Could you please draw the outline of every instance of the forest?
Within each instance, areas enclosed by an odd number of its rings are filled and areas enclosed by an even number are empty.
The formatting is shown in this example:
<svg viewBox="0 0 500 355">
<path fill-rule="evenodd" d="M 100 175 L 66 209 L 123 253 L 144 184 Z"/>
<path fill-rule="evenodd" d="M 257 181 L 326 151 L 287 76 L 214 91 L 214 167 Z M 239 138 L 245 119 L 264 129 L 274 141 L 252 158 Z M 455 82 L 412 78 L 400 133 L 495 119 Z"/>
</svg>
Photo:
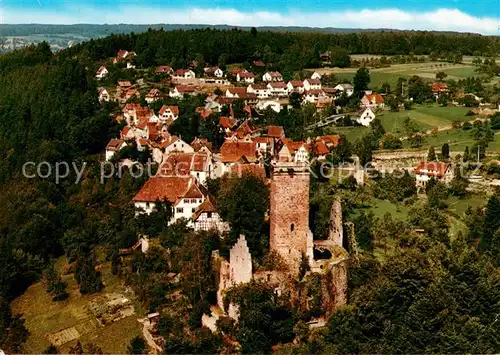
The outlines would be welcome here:
<svg viewBox="0 0 500 355">
<path fill-rule="evenodd" d="M 9 352 L 19 352 L 29 335 L 21 316 L 12 313 L 8 303 L 45 275 L 56 300 L 64 297 L 64 289 L 51 270 L 53 260 L 63 255 L 76 265 L 76 277 L 82 294 L 98 292 L 103 288 L 93 258 L 95 247 L 105 247 L 117 273 L 121 267 L 115 251 L 133 243 L 140 232 L 157 238 L 171 250 L 171 264 L 164 263 L 162 253 L 134 256 L 131 272 L 122 274 L 134 288 L 148 311 L 161 310 L 165 305 L 164 294 L 170 291 L 162 276 L 171 271 L 183 270 L 181 289 L 189 302 L 182 326 L 172 317 L 165 317 L 160 324 L 160 333 L 166 337 L 165 351 L 172 353 L 213 353 L 224 349 L 220 335 L 207 335 L 201 328 L 201 315 L 213 297 L 214 281 L 210 271 L 210 253 L 216 249 L 227 250 L 228 245 L 221 245 L 219 236 L 192 233 L 182 225 L 166 226 L 168 206 L 146 218 L 136 218 L 128 202 L 145 180 L 133 179 L 127 172 L 122 179 L 113 178 L 101 185 L 98 167 L 100 156 L 109 138 L 118 136 L 119 126 L 115 123 L 116 105 L 99 105 L 93 72 L 86 69 L 126 48 L 138 52 L 138 61 L 145 67 L 174 62 L 179 66 L 201 56 L 210 64 L 243 62 L 258 58 L 267 62 L 303 66 L 314 65 L 318 54 L 332 46 L 341 46 L 354 53 L 405 54 L 412 52 L 422 54 L 434 51 L 487 54 L 498 50 L 498 39 L 481 36 L 416 32 L 387 32 L 338 34 L 261 32 L 257 31 L 199 29 L 187 31 L 150 31 L 139 34 L 115 35 L 82 44 L 54 55 L 47 44 L 24 48 L 0 57 L 0 195 L 3 202 L 0 208 L 0 257 L 4 264 L 0 271 L 0 347 Z M 319 212 L 315 221 L 315 232 L 321 233 L 334 195 L 341 194 L 346 218 L 356 226 L 357 251 L 350 277 L 349 305 L 333 316 L 323 332 L 310 332 L 304 324 L 311 314 L 301 314 L 263 285 L 250 285 L 234 291 L 233 297 L 247 305 L 238 325 L 225 324 L 226 333 L 240 342 L 243 352 L 269 352 L 273 346 L 297 340 L 295 350 L 303 353 L 320 352 L 353 353 L 500 352 L 498 318 L 500 314 L 500 240 L 498 216 L 500 205 L 498 194 L 491 197 L 485 210 L 468 210 L 467 233 L 450 240 L 447 222 L 440 213 L 440 204 L 431 199 L 426 203 L 413 205 L 409 222 L 399 222 L 388 215 L 378 219 L 363 212 L 364 192 L 348 184 L 334 186 L 324 181 L 313 181 L 311 204 Z M 268 192 L 262 181 L 247 177 L 241 180 L 212 181 L 208 189 L 222 201 L 222 214 L 232 227 L 231 240 L 242 231 L 250 235 L 252 247 L 259 251 L 266 249 L 265 197 Z M 50 179 L 26 179 L 20 172 L 26 161 L 46 161 L 53 166 L 59 161 L 85 162 L 89 165 L 80 184 L 70 177 L 58 185 Z M 301 120 L 305 115 L 293 110 L 271 118 L 278 124 L 291 117 Z M 413 197 L 415 190 L 392 184 L 396 190 L 391 196 Z M 382 258 L 374 258 L 375 245 L 387 245 Z M 351 148 L 346 142 L 335 154 L 345 157 Z M 291 135 L 302 138 L 299 124 L 291 127 Z M 230 206 L 245 206 L 242 217 Z M 414 184 L 412 180 L 404 179 L 402 184 Z M 354 254 L 353 243 L 347 247 Z"/>
<path fill-rule="evenodd" d="M 329 34 L 312 32 L 291 32 L 281 33 L 257 30 L 253 27 L 249 32 L 240 29 L 220 30 L 208 28 L 204 29 L 164 31 L 151 29 L 143 33 L 118 34 L 80 44 L 60 54 L 70 56 L 80 54 L 82 58 L 91 62 L 100 61 L 113 56 L 121 49 L 134 50 L 138 55 L 135 61 L 144 68 L 156 65 L 170 65 L 176 68 L 185 68 L 190 61 L 202 59 L 209 64 L 223 66 L 227 64 L 250 62 L 256 59 L 262 60 L 268 65 L 268 69 L 294 70 L 319 66 L 319 54 L 336 47 L 344 48 L 351 54 L 407 55 L 439 54 L 446 58 L 450 53 L 461 55 L 494 55 L 500 51 L 500 43 L 498 37 L 489 37 L 471 34 L 445 33 L 410 31 L 389 31 Z"/>
</svg>

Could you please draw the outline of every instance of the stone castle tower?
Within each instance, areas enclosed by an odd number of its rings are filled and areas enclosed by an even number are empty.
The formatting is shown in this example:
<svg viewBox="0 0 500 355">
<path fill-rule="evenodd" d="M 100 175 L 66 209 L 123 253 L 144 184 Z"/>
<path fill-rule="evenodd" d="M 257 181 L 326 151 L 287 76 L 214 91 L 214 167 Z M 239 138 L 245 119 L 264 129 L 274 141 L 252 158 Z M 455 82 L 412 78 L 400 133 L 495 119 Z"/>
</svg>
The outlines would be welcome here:
<svg viewBox="0 0 500 355">
<path fill-rule="evenodd" d="M 273 163 L 270 197 L 270 249 L 278 253 L 287 264 L 292 273 L 298 273 L 301 261 L 303 256 L 313 262 L 313 237 L 309 227 L 309 196 L 310 176 L 307 163 L 301 163 L 278 161 Z"/>
</svg>

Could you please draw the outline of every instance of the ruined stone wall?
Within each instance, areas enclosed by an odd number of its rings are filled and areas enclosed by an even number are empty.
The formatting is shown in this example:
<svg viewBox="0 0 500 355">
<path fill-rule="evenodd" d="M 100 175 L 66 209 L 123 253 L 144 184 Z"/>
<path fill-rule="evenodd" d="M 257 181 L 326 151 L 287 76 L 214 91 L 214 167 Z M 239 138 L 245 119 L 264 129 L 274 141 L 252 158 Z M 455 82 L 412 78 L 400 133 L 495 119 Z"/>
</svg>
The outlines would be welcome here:
<svg viewBox="0 0 500 355">
<path fill-rule="evenodd" d="M 250 282 L 252 278 L 252 264 L 251 255 L 245 238 L 242 234 L 235 245 L 230 250 L 229 262 L 223 258 L 216 258 L 219 265 L 218 275 L 219 279 L 217 294 L 217 303 L 220 308 L 224 310 L 224 297 L 227 290 L 228 289 L 239 284 Z"/>
<path fill-rule="evenodd" d="M 329 227 L 328 240 L 334 241 L 334 245 L 343 246 L 343 229 L 342 208 L 340 199 L 336 198 L 333 202 L 330 215 Z"/>
<path fill-rule="evenodd" d="M 230 278 L 233 285 L 250 282 L 252 277 L 252 264 L 251 255 L 246 241 L 245 236 L 241 235 L 238 240 L 236 244 L 231 248 L 230 253 Z"/>
<path fill-rule="evenodd" d="M 310 243 L 308 243 L 309 221 L 309 174 L 307 166 L 295 163 L 277 162 L 273 168 L 271 184 L 270 207 L 270 245 L 271 249 L 277 252 L 287 264 L 292 274 L 297 274 L 300 266 L 302 255 L 308 256 L 312 254 Z"/>
</svg>

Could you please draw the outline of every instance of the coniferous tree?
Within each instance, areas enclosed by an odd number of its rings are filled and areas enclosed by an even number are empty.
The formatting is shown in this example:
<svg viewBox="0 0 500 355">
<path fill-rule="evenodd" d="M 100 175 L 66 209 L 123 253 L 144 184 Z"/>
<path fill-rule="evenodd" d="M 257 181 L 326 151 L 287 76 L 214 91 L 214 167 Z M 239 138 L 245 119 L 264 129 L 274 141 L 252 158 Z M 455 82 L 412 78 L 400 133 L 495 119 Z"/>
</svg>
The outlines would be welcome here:
<svg viewBox="0 0 500 355">
<path fill-rule="evenodd" d="M 436 160 L 436 156 L 435 151 L 433 146 L 432 146 L 428 149 L 427 160 L 430 161 L 434 161 Z"/>
</svg>

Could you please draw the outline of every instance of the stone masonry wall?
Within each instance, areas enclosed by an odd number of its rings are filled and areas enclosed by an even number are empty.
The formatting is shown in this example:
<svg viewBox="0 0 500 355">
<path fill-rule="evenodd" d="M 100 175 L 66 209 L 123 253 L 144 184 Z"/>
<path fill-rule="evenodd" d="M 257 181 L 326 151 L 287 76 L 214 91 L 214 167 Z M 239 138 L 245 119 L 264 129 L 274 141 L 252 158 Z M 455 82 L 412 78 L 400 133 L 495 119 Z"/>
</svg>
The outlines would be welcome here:
<svg viewBox="0 0 500 355">
<path fill-rule="evenodd" d="M 303 253 L 306 257 L 313 253 L 307 249 L 311 246 L 307 244 L 309 228 L 309 174 L 308 169 L 296 164 L 278 162 L 274 167 L 272 175 L 270 201 L 270 244 L 271 250 L 275 250 L 287 264 L 292 274 L 297 274 Z"/>
<path fill-rule="evenodd" d="M 330 215 L 329 227 L 328 240 L 334 241 L 334 245 L 343 246 L 343 227 L 342 212 L 342 208 L 340 200 L 337 197 L 333 202 Z"/>
</svg>

